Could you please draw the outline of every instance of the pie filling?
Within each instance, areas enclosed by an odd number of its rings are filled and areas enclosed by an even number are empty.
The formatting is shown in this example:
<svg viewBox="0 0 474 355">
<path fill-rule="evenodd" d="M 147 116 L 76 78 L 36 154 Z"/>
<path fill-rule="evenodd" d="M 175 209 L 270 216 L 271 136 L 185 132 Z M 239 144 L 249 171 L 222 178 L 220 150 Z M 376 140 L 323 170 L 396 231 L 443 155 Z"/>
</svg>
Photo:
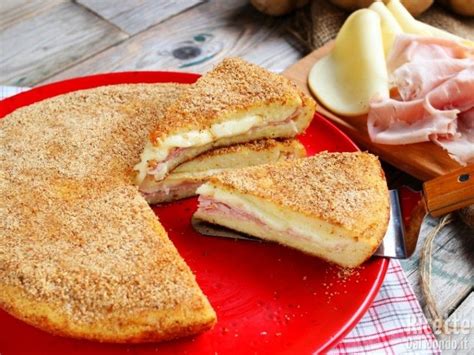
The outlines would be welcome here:
<svg viewBox="0 0 474 355">
<path fill-rule="evenodd" d="M 236 137 L 250 135 L 264 128 L 290 125 L 296 135 L 297 129 L 295 122 L 302 108 L 298 108 L 284 115 L 285 119 L 275 120 L 262 124 L 262 117 L 257 115 L 249 115 L 239 120 L 232 120 L 213 125 L 209 131 L 192 131 L 169 137 L 157 147 L 148 142 L 141 157 L 141 162 L 134 167 L 138 171 L 137 182 L 140 187 L 146 178 L 150 176 L 156 181 L 162 180 L 166 175 L 170 169 L 174 168 L 173 162 L 187 156 L 194 157 L 192 153 L 198 151 L 198 155 L 202 150 L 203 146 L 213 143 L 217 146 L 219 146 L 218 142 L 230 137 Z"/>
<path fill-rule="evenodd" d="M 276 242 L 281 244 L 327 260 L 343 267 L 353 268 L 359 266 L 372 255 L 376 248 L 367 240 L 350 238 L 345 230 L 321 220 L 296 215 L 290 211 L 282 210 L 278 212 L 276 207 L 270 207 L 260 200 L 256 201 L 246 196 L 238 197 L 222 190 L 213 189 L 214 196 L 203 195 L 203 191 L 208 192 L 210 186 L 206 184 L 197 189 L 197 193 L 201 195 L 199 199 L 200 205 L 194 216 L 196 219 L 227 228 L 255 237 Z"/>
<path fill-rule="evenodd" d="M 203 182 L 200 180 L 183 180 L 179 182 L 174 182 L 169 184 L 165 182 L 157 186 L 154 191 L 148 192 L 141 192 L 143 196 L 148 203 L 158 203 L 168 201 L 173 199 L 182 198 L 194 195 L 196 191 Z"/>
<path fill-rule="evenodd" d="M 275 241 L 317 255 L 324 253 L 337 254 L 344 254 L 354 247 L 355 240 L 345 236 L 344 230 L 325 221 L 307 217 L 294 212 L 281 210 L 275 207 L 270 206 L 268 202 L 257 200 L 247 197 L 234 195 L 226 191 L 216 189 L 207 183 L 196 190 L 199 195 L 199 206 L 195 216 L 202 218 L 219 216 L 221 221 L 235 221 L 249 222 L 253 224 L 255 233 L 251 233 L 247 230 L 239 230 L 239 231 L 258 237 Z M 232 226 L 222 224 L 226 227 L 232 228 Z M 268 236 L 271 232 L 272 237 Z"/>
<path fill-rule="evenodd" d="M 233 207 L 225 203 L 206 198 L 199 198 L 199 212 L 208 215 L 218 215 L 237 220 L 253 222 L 261 228 L 268 231 L 273 229 L 270 225 L 255 215 L 242 208 Z M 304 235 L 291 228 L 287 228 L 283 230 L 276 230 L 279 232 L 283 232 L 292 238 L 296 238 L 306 242 L 311 243 L 314 239 L 310 236 Z"/>
</svg>

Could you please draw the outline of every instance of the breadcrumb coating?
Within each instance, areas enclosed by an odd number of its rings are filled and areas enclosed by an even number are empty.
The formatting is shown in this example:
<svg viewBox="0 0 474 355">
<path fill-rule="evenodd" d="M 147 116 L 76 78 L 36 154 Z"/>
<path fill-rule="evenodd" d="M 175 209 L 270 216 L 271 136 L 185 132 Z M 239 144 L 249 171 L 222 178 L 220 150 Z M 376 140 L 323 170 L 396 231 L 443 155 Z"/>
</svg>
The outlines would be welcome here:
<svg viewBox="0 0 474 355">
<path fill-rule="evenodd" d="M 58 334 L 113 342 L 161 340 L 194 333 L 210 327 L 215 321 L 215 314 L 196 282 L 194 276 L 173 245 L 155 215 L 133 185 L 133 165 L 138 159 L 149 129 L 159 124 L 163 112 L 187 86 L 175 84 L 138 84 L 107 86 L 58 96 L 17 110 L 0 121 L 0 306 L 16 316 L 36 326 Z M 162 314 L 153 321 L 140 319 L 139 314 Z M 23 297 L 8 298 L 8 289 Z M 164 324 L 178 313 L 172 326 Z M 177 309 L 182 309 L 186 316 L 180 319 Z M 31 297 L 34 306 L 25 306 Z M 49 307 L 55 310 L 44 314 Z"/>
<path fill-rule="evenodd" d="M 228 171 L 210 178 L 210 184 L 241 194 L 248 194 L 264 199 L 287 209 L 326 221 L 332 224 L 340 226 L 360 237 L 373 238 L 373 234 L 367 232 L 367 227 L 373 225 L 377 232 L 375 238 L 383 238 L 389 214 L 389 198 L 387 186 L 383 171 L 377 157 L 366 152 L 344 153 L 333 153 L 323 152 L 311 157 L 240 169 L 235 171 Z"/>
<path fill-rule="evenodd" d="M 227 117 L 238 112 L 252 109 L 256 107 L 274 104 L 279 105 L 292 105 L 296 107 L 302 105 L 302 98 L 308 99 L 292 82 L 280 75 L 268 71 L 256 65 L 247 62 L 239 58 L 226 58 L 211 71 L 202 76 L 190 89 L 183 93 L 175 103 L 170 106 L 163 119 L 163 124 L 150 134 L 150 141 L 156 145 L 167 136 L 180 133 L 184 131 L 209 129 L 213 124 L 225 121 Z"/>
</svg>

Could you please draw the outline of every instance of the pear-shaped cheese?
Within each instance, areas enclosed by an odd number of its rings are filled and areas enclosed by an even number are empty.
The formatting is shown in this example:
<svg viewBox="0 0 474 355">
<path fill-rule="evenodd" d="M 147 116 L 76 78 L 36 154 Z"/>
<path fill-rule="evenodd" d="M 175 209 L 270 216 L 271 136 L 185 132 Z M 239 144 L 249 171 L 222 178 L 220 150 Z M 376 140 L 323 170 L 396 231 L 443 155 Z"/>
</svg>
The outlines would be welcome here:
<svg viewBox="0 0 474 355">
<path fill-rule="evenodd" d="M 383 41 L 385 56 L 387 57 L 389 52 L 391 49 L 396 36 L 404 32 L 401 27 L 393 15 L 388 9 L 383 2 L 376 1 L 368 8 L 374 11 L 380 16 L 381 20 L 381 26 Z"/>
<path fill-rule="evenodd" d="M 431 32 L 427 29 L 420 25 L 422 23 L 415 19 L 403 5 L 399 0 L 392 0 L 388 2 L 387 7 L 399 24 L 404 32 L 411 34 L 431 36 Z"/>
<path fill-rule="evenodd" d="M 452 40 L 460 43 L 464 45 L 474 46 L 474 42 L 458 36 L 438 28 L 434 27 L 422 22 L 415 19 L 408 11 L 399 0 L 391 0 L 387 5 L 388 10 L 390 11 L 400 25 L 404 32 L 411 34 L 426 36 L 430 36 Z"/>
<path fill-rule="evenodd" d="M 379 15 L 374 11 L 367 9 L 362 9 L 355 12 L 346 20 L 336 39 L 334 48 L 328 56 L 324 57 L 314 65 L 309 75 L 309 85 L 311 90 L 320 102 L 335 113 L 348 116 L 353 116 L 367 113 L 369 108 L 369 102 L 373 97 L 389 98 L 389 89 L 380 21 Z"/>
<path fill-rule="evenodd" d="M 421 27 L 422 28 L 426 31 L 430 32 L 431 36 L 446 39 L 455 41 L 463 45 L 467 46 L 474 47 L 474 42 L 465 38 L 460 37 L 451 33 L 436 27 L 427 24 L 420 21 L 417 21 Z"/>
</svg>

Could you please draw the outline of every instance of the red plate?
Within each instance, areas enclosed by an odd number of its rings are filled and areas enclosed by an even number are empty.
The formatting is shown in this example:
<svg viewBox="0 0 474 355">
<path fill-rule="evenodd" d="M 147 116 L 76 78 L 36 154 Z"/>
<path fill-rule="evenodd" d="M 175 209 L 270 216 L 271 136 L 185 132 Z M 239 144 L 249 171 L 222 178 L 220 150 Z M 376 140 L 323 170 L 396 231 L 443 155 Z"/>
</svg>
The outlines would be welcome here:
<svg viewBox="0 0 474 355">
<path fill-rule="evenodd" d="M 129 352 L 171 354 L 185 353 L 200 354 L 234 354 L 261 353 L 306 354 L 325 351 L 337 344 L 356 324 L 371 304 L 383 281 L 389 260 L 375 257 L 366 262 L 355 274 L 341 278 L 339 269 L 318 259 L 278 245 L 198 236 L 192 229 L 189 222 L 197 201 L 193 198 L 154 209 L 175 245 L 195 274 L 199 284 L 217 312 L 218 322 L 214 329 L 197 336 L 160 344 L 126 345 L 102 344 L 63 338 L 50 335 L 13 318 L 0 310 L 0 352 L 4 355 L 19 353 L 104 354 L 116 354 Z M 33 89 L 2 101 L 0 111 L 0 118 L 17 108 L 63 93 L 105 85 L 124 83 L 176 82 L 193 83 L 199 76 L 194 74 L 163 72 L 129 72 L 98 75 L 64 81 Z M 334 151 L 354 151 L 358 149 L 349 138 L 321 116 L 316 115 L 306 134 L 299 137 L 311 155 L 323 150 Z"/>
</svg>

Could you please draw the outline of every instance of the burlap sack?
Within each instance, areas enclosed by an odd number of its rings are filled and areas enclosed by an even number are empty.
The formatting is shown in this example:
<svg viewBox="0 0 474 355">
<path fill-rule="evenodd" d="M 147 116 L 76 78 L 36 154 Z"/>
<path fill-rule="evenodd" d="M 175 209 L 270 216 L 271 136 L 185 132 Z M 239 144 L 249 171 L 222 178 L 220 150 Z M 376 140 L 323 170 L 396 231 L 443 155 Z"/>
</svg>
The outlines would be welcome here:
<svg viewBox="0 0 474 355">
<path fill-rule="evenodd" d="M 339 30 L 349 13 L 336 7 L 326 0 L 313 0 L 310 4 L 294 13 L 291 18 L 288 30 L 297 41 L 303 46 L 305 50 L 310 51 L 320 47 L 330 40 L 335 38 Z M 458 35 L 469 39 L 474 40 L 474 19 L 458 16 L 440 6 L 439 4 L 434 4 L 431 8 L 419 17 L 420 20 Z"/>
</svg>

